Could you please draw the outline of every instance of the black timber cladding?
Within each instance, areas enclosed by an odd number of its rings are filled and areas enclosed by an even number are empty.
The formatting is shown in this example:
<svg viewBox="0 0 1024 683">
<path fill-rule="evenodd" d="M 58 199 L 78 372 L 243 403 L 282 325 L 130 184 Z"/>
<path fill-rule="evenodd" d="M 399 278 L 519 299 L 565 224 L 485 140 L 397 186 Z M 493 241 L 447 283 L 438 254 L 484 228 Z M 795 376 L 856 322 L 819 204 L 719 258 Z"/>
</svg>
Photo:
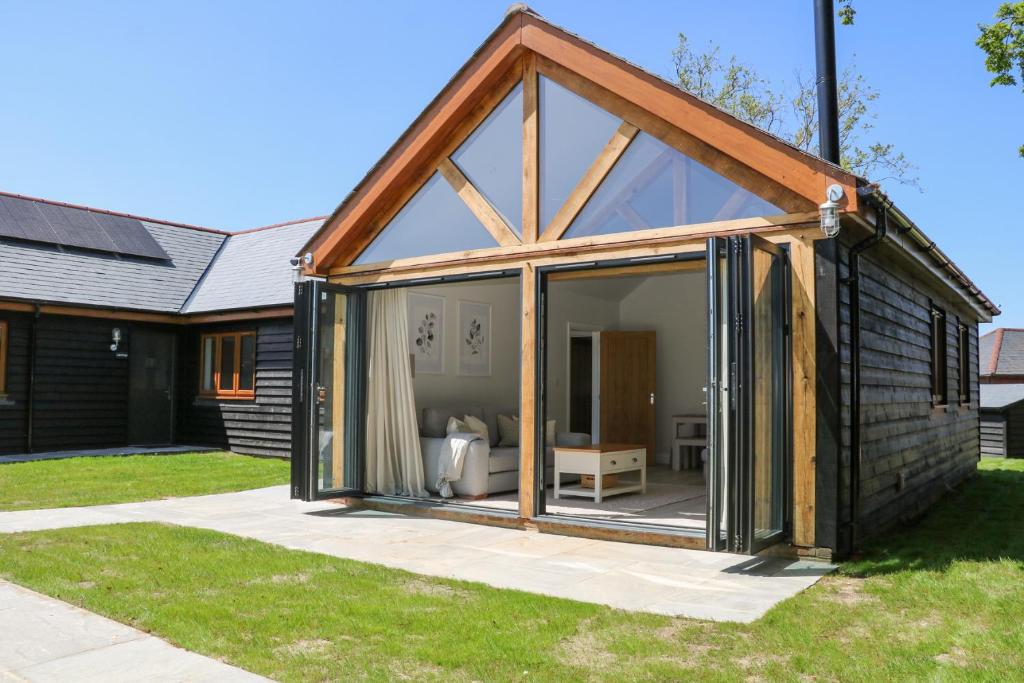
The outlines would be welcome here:
<svg viewBox="0 0 1024 683">
<path fill-rule="evenodd" d="M 179 336 L 178 410 L 177 441 L 184 443 L 194 443 L 216 446 L 247 454 L 286 457 L 291 456 L 292 372 L 293 325 L 291 317 L 212 326 L 192 327 Z M 232 331 L 255 330 L 257 335 L 255 397 L 251 399 L 216 399 L 198 396 L 200 338 L 202 333 Z"/>
<path fill-rule="evenodd" d="M 954 307 L 953 295 L 933 292 L 899 265 L 889 262 L 884 246 L 861 255 L 861 351 L 862 403 L 861 528 L 864 537 L 872 536 L 897 523 L 915 518 L 959 482 L 974 474 L 980 453 L 980 433 L 978 403 L 978 321 Z M 842 395 L 842 447 L 840 461 L 840 525 L 850 524 L 851 429 L 850 418 L 850 305 L 849 285 L 840 288 Z M 932 406 L 930 372 L 930 299 L 948 312 L 946 323 L 948 383 L 945 406 Z M 960 371 L 956 316 L 969 328 L 971 404 L 959 405 L 957 388 Z M 849 276 L 848 248 L 841 249 L 840 279 Z"/>
<path fill-rule="evenodd" d="M 0 195 L 0 235 L 17 239 L 105 252 L 165 260 L 170 258 L 167 253 L 147 230 L 145 225 L 135 218 L 6 195 Z"/>
</svg>

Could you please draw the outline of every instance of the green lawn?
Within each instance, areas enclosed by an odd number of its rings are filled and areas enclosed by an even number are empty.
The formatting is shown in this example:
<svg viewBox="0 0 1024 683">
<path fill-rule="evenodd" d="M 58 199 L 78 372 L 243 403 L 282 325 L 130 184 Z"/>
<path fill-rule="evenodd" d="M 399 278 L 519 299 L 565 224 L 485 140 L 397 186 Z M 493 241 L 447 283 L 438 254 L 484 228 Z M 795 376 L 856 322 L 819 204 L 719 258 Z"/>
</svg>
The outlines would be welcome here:
<svg viewBox="0 0 1024 683">
<path fill-rule="evenodd" d="M 95 505 L 227 492 L 289 483 L 289 462 L 280 459 L 258 458 L 222 452 L 164 455 L 89 457 L 7 464 L 0 464 L 0 511 Z"/>
<path fill-rule="evenodd" d="M 154 633 L 184 647 L 282 680 L 542 680 L 682 680 L 765 681 L 1022 680 L 1024 653 L 1024 461 L 984 462 L 981 475 L 915 528 L 882 538 L 868 549 L 864 558 L 779 606 L 753 625 L 719 624 L 638 614 L 467 583 L 426 578 L 382 567 L 289 550 L 214 532 L 150 524 L 119 525 L 0 535 L 0 576 Z"/>
</svg>

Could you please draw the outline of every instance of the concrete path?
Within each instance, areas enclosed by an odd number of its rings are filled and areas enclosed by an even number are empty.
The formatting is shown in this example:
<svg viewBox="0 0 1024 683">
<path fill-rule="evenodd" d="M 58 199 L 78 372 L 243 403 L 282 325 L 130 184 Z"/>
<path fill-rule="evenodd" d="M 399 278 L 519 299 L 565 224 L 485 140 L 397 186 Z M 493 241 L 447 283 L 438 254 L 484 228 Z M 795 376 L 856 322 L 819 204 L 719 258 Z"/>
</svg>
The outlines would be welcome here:
<svg viewBox="0 0 1024 683">
<path fill-rule="evenodd" d="M 0 533 L 100 524 L 152 521 L 217 530 L 286 547 L 385 565 L 421 574 L 466 580 L 637 611 L 715 620 L 749 622 L 760 617 L 773 606 L 807 588 L 834 568 L 828 564 L 601 541 L 348 508 L 331 503 L 306 503 L 289 500 L 287 485 L 242 492 L 118 505 L 0 513 Z"/>
<path fill-rule="evenodd" d="M 144 454 L 162 455 L 192 452 L 208 452 L 220 449 L 202 446 L 176 445 L 163 447 L 129 446 L 102 449 L 57 451 L 8 455 L 0 456 L 0 464 L 64 459 L 82 457 L 117 456 L 137 455 Z"/>
<path fill-rule="evenodd" d="M 268 680 L 219 661 L 181 649 L 149 634 L 10 583 L 0 582 L 0 681 L 92 681 L 107 683 L 122 681 L 179 682 L 251 682 Z"/>
</svg>

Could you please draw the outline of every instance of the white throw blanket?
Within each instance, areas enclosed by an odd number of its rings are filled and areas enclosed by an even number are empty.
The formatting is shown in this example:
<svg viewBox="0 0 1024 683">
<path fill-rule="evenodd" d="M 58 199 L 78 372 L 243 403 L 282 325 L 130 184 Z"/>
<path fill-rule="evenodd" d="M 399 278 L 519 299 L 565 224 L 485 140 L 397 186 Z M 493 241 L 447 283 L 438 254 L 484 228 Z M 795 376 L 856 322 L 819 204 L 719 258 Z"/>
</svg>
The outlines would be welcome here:
<svg viewBox="0 0 1024 683">
<path fill-rule="evenodd" d="M 480 435 L 470 432 L 454 432 L 446 436 L 439 455 L 437 488 L 441 497 L 446 498 L 453 497 L 451 482 L 458 481 L 461 477 L 466 455 L 472 442 L 481 439 Z"/>
</svg>

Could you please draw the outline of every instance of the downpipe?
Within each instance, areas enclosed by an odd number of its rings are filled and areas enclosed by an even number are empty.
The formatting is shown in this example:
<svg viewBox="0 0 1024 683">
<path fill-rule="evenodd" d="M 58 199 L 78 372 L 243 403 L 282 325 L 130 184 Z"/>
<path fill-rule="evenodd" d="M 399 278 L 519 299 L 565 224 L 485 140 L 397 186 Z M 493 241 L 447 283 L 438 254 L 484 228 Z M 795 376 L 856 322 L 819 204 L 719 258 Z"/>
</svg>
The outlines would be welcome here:
<svg viewBox="0 0 1024 683">
<path fill-rule="evenodd" d="M 852 245 L 849 251 L 849 275 L 840 282 L 849 287 L 850 305 L 850 344 L 851 348 L 850 367 L 850 448 L 851 452 L 850 517 L 848 528 L 852 556 L 859 553 L 862 538 L 861 519 L 862 502 L 861 489 L 862 455 L 861 420 L 861 356 L 860 285 L 860 255 L 884 241 L 888 231 L 888 214 L 890 207 L 869 194 L 864 200 L 875 208 L 877 216 L 875 233 Z"/>
</svg>

